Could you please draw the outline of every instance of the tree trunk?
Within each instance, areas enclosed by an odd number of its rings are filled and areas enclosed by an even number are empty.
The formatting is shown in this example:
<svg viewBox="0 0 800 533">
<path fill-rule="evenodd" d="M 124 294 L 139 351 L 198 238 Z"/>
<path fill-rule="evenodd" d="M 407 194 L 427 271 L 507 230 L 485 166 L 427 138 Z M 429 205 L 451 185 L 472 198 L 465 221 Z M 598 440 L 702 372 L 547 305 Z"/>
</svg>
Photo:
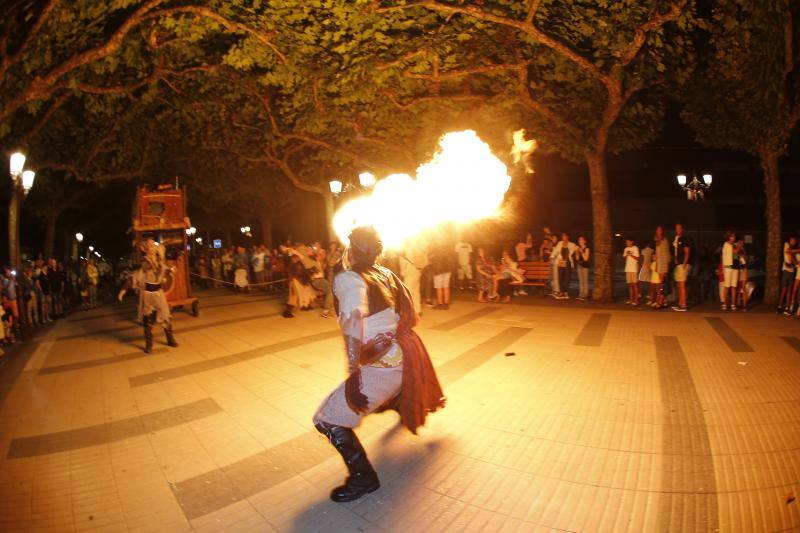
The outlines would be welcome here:
<svg viewBox="0 0 800 533">
<path fill-rule="evenodd" d="M 586 159 L 589 169 L 592 209 L 594 252 L 594 282 L 593 297 L 594 301 L 606 303 L 611 301 L 613 296 L 613 271 L 611 230 L 608 185 L 605 153 L 594 152 L 587 155 Z"/>
<path fill-rule="evenodd" d="M 260 222 L 261 228 L 262 242 L 267 248 L 272 249 L 272 240 L 273 220 L 273 216 L 271 212 L 265 211 L 260 212 Z"/>
<path fill-rule="evenodd" d="M 224 244 L 224 248 L 228 248 L 234 244 L 233 242 L 232 235 L 232 231 L 231 227 L 227 226 L 224 230 L 225 240 Z"/>
<path fill-rule="evenodd" d="M 55 234 L 57 222 L 59 214 L 57 211 L 53 210 L 48 215 L 46 221 L 44 247 L 43 253 L 45 260 L 48 260 L 54 256 Z"/>
<path fill-rule="evenodd" d="M 780 178 L 777 152 L 766 149 L 760 149 L 759 154 L 765 187 L 766 201 L 767 236 L 766 259 L 766 273 L 764 302 L 769 305 L 777 305 L 780 288 L 780 275 L 782 256 L 782 236 L 780 185 Z"/>
<path fill-rule="evenodd" d="M 327 242 L 331 242 L 339 239 L 333 227 L 333 220 L 335 212 L 334 201 L 332 193 L 328 192 L 322 193 L 324 203 L 325 219 L 327 235 Z"/>
<path fill-rule="evenodd" d="M 10 192 L 10 196 L 8 217 L 8 233 L 9 255 L 9 264 L 14 268 L 20 267 L 21 258 L 20 255 L 19 230 L 20 212 L 20 203 L 19 188 L 17 184 L 12 183 L 12 187 Z"/>
</svg>

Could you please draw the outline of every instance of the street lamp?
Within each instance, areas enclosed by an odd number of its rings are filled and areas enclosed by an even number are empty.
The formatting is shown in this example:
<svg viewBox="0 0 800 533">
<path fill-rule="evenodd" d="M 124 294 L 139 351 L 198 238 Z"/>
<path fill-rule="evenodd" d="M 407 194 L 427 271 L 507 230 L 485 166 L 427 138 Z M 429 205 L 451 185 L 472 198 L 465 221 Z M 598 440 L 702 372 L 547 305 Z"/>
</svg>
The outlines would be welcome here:
<svg viewBox="0 0 800 533">
<path fill-rule="evenodd" d="M 691 201 L 698 201 L 704 199 L 705 191 L 710 188 L 713 178 L 711 174 L 707 173 L 702 175 L 702 181 L 698 180 L 697 174 L 693 175 L 692 180 L 687 183 L 687 174 L 678 174 L 676 177 L 678 184 L 687 194 L 687 198 Z"/>
<path fill-rule="evenodd" d="M 82 233 L 78 232 L 75 235 L 75 239 L 76 239 L 78 243 L 80 243 L 82 242 L 84 237 Z"/>
<path fill-rule="evenodd" d="M 89 251 L 92 252 L 95 250 L 94 246 L 90 245 L 88 248 Z"/>
<path fill-rule="evenodd" d="M 26 159 L 25 155 L 19 152 L 13 153 L 10 158 L 10 173 L 15 183 L 17 179 L 22 173 Z"/>
<path fill-rule="evenodd" d="M 195 234 L 197 230 L 196 227 L 192 226 L 185 230 L 187 235 L 187 236 L 191 236 Z"/>
<path fill-rule="evenodd" d="M 240 229 L 241 233 L 249 237 L 252 237 L 251 231 L 251 227 L 249 226 L 241 226 Z"/>
<path fill-rule="evenodd" d="M 363 192 L 373 187 L 376 183 L 376 177 L 373 173 L 365 171 L 360 173 L 358 176 L 358 185 L 354 184 L 350 179 L 343 180 L 333 180 L 329 182 L 329 187 L 332 194 L 336 196 L 343 192 L 347 192 L 354 189 Z"/>
<path fill-rule="evenodd" d="M 376 181 L 375 175 L 369 172 L 363 172 L 359 174 L 359 179 L 360 185 L 364 188 L 369 188 L 375 185 Z"/>
<path fill-rule="evenodd" d="M 27 195 L 32 187 L 34 183 L 35 177 L 35 172 L 31 170 L 25 170 L 22 174 L 22 185 L 25 195 Z"/>
<path fill-rule="evenodd" d="M 32 185 L 35 175 L 31 170 L 25 171 L 24 168 L 27 156 L 20 152 L 15 152 L 10 156 L 9 163 L 9 172 L 12 182 L 12 191 L 10 196 L 9 209 L 8 237 L 9 247 L 9 259 L 12 267 L 19 267 L 21 263 L 19 239 L 19 233 L 21 206 L 23 199 L 23 187 L 26 194 Z"/>
</svg>

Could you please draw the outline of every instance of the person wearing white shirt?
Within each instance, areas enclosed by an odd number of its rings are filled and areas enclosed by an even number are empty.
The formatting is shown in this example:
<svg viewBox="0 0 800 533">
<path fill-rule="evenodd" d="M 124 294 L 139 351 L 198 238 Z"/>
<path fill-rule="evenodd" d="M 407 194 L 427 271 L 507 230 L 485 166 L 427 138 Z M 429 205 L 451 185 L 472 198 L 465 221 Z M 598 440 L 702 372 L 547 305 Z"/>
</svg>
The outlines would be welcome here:
<svg viewBox="0 0 800 533">
<path fill-rule="evenodd" d="M 257 246 L 253 248 L 253 252 L 251 256 L 251 262 L 257 284 L 263 284 L 265 281 L 265 271 L 264 267 L 265 261 L 265 248 Z"/>
<path fill-rule="evenodd" d="M 640 253 L 638 246 L 636 246 L 633 239 L 626 239 L 626 246 L 622 253 L 625 260 L 625 269 L 626 281 L 628 288 L 629 298 L 625 303 L 629 305 L 639 305 L 639 287 L 638 280 Z"/>
<path fill-rule="evenodd" d="M 411 293 L 415 310 L 418 315 L 422 315 L 421 282 L 422 272 L 429 263 L 428 257 L 426 252 L 424 246 L 418 243 L 409 243 L 400 255 L 399 260 L 400 275 Z"/>
<path fill-rule="evenodd" d="M 556 297 L 560 299 L 569 299 L 568 290 L 570 279 L 571 270 L 574 265 L 574 257 L 575 253 L 578 249 L 577 245 L 569 240 L 569 235 L 564 231 L 561 239 L 556 245 L 553 250 L 552 255 L 555 259 L 555 264 L 558 274 L 558 292 Z"/>
<path fill-rule="evenodd" d="M 722 247 L 721 252 L 724 280 L 724 286 L 721 310 L 726 310 L 729 301 L 731 310 L 736 310 L 736 300 L 735 296 L 738 285 L 739 269 L 738 259 L 736 252 L 737 248 L 736 243 L 736 235 L 733 231 L 729 231 L 727 235 L 727 239 Z"/>
<path fill-rule="evenodd" d="M 464 291 L 465 287 L 465 281 L 467 281 L 467 287 L 473 278 L 471 262 L 471 255 L 473 252 L 472 246 L 466 242 L 460 241 L 455 244 L 454 250 L 457 256 L 457 275 L 459 283 L 459 288 Z"/>
</svg>

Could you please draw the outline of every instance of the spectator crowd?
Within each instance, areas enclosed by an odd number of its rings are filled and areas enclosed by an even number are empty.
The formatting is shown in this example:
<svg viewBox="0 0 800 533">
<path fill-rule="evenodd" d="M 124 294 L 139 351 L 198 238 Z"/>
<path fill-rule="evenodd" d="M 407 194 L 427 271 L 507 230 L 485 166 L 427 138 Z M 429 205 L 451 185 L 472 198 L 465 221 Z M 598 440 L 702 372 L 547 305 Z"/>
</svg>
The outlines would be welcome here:
<svg viewBox="0 0 800 533">
<path fill-rule="evenodd" d="M 478 245 L 461 239 L 457 241 L 411 242 L 401 251 L 386 250 L 382 259 L 383 264 L 397 273 L 411 289 L 419 314 L 426 308 L 444 310 L 449 309 L 453 290 L 474 290 L 479 302 L 510 302 L 513 297 L 526 295 L 532 286 L 542 286 L 547 294 L 558 300 L 590 300 L 594 254 L 586 235 L 578 235 L 575 240 L 567 231 L 557 235 L 546 226 L 537 240 L 530 232 L 525 239 L 501 249 L 494 245 Z M 756 260 L 747 251 L 744 240 L 730 230 L 718 246 L 697 245 L 677 223 L 668 236 L 661 225 L 655 229 L 653 237 L 639 242 L 626 236 L 616 264 L 624 275 L 626 287 L 625 305 L 686 312 L 691 302 L 717 301 L 723 311 L 747 311 L 756 286 L 747 274 L 752 272 Z M 284 317 L 293 317 L 296 310 L 309 310 L 319 300 L 322 316 L 329 317 L 332 306 L 332 286 L 335 269 L 342 256 L 342 248 L 336 243 L 324 248 L 319 241 L 308 244 L 288 243 L 273 249 L 258 245 L 246 250 L 242 247 L 204 252 L 197 261 L 197 273 L 206 287 L 227 284 L 237 290 L 261 289 L 266 291 L 289 290 Z M 800 248 L 795 237 L 785 242 L 780 313 L 798 314 L 800 293 Z M 539 272 L 539 279 L 530 279 L 531 271 Z"/>
<path fill-rule="evenodd" d="M 531 286 L 540 286 L 556 300 L 589 299 L 594 256 L 587 237 L 579 234 L 574 241 L 569 232 L 555 233 L 545 226 L 537 240 L 530 234 L 515 244 L 500 249 L 494 245 L 475 244 L 465 241 L 411 242 L 401 251 L 386 250 L 382 263 L 400 275 L 412 291 L 419 314 L 426 308 L 449 310 L 453 290 L 475 290 L 478 302 L 510 302 L 513 297 L 527 294 Z M 689 302 L 717 301 L 723 311 L 747 311 L 756 285 L 750 279 L 756 259 L 749 254 L 743 238 L 729 230 L 719 246 L 697 246 L 678 223 L 668 238 L 660 225 L 651 238 L 640 242 L 626 235 L 618 263 L 625 276 L 627 305 L 686 312 Z M 310 243 L 288 242 L 275 248 L 260 245 L 198 250 L 192 257 L 192 274 L 197 285 L 204 288 L 227 286 L 237 291 L 287 292 L 283 317 L 292 318 L 296 311 L 310 311 L 318 301 L 322 317 L 329 317 L 333 306 L 332 283 L 344 250 L 337 242 L 325 247 L 318 241 Z M 115 265 L 103 260 L 61 261 L 39 257 L 16 271 L 7 267 L 1 272 L 3 345 L 18 341 L 22 327 L 35 327 L 63 317 L 69 310 L 93 308 L 122 285 L 131 271 L 130 261 L 122 260 Z M 791 235 L 783 244 L 779 314 L 800 316 L 800 246 L 796 237 Z"/>
<path fill-rule="evenodd" d="M 6 266 L 0 274 L 0 284 L 2 288 L 2 324 L 3 328 L 2 345 L 12 345 L 20 339 L 23 328 L 33 328 L 63 318 L 68 311 L 79 308 L 90 309 L 98 305 L 101 297 L 111 294 L 115 284 L 113 274 L 116 268 L 104 260 L 97 262 L 93 259 L 76 261 L 70 260 L 65 263 L 54 258 L 45 259 L 41 255 L 38 259 L 26 262 L 20 270 L 14 270 Z"/>
</svg>

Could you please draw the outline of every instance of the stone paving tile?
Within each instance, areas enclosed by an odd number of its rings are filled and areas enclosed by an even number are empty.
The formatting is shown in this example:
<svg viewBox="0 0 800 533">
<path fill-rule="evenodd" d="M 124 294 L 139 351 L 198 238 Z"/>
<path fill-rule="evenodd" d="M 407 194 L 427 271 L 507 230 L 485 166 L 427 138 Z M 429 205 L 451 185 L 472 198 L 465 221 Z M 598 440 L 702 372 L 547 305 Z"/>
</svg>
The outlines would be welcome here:
<svg viewBox="0 0 800 533">
<path fill-rule="evenodd" d="M 289 349 L 340 336 L 340 331 L 327 331 L 264 346 L 238 353 L 216 358 L 204 360 L 200 362 L 153 373 L 130 377 L 130 387 L 137 387 L 207 371 L 216 369 Z"/>
<path fill-rule="evenodd" d="M 463 326 L 476 320 L 484 317 L 498 310 L 498 308 L 490 307 L 483 307 L 474 311 L 435 325 L 429 329 L 440 331 L 450 331 L 458 327 Z"/>
<path fill-rule="evenodd" d="M 731 351 L 739 353 L 754 352 L 753 348 L 721 317 L 705 317 L 709 324 L 721 338 L 730 349 Z"/>
<path fill-rule="evenodd" d="M 193 403 L 142 415 L 137 417 L 114 421 L 108 423 L 76 429 L 27 437 L 22 437 L 12 440 L 6 458 L 16 459 L 50 454 L 98 445 L 120 440 L 170 427 L 219 412 L 221 408 L 211 399 L 205 399 Z"/>
<path fill-rule="evenodd" d="M 10 386 L 0 410 L 0 448 L 10 450 L 16 439 L 70 434 L 70 447 L 12 459 L 0 458 L 0 530 L 257 531 L 800 531 L 799 503 L 786 500 L 800 492 L 800 367 L 797 323 L 767 314 L 668 313 L 551 305 L 482 305 L 458 300 L 449 311 L 425 313 L 420 329 L 445 387 L 448 403 L 415 437 L 398 429 L 396 414 L 386 413 L 367 418 L 358 431 L 381 476 L 382 489 L 346 506 L 328 501 L 326 493 L 346 475 L 341 461 L 325 440 L 310 428 L 310 418 L 320 401 L 343 377 L 344 359 L 334 323 L 307 312 L 290 321 L 272 316 L 279 305 L 268 297 L 217 291 L 200 294 L 213 310 L 197 319 L 181 313 L 176 320 L 182 346 L 141 357 L 114 334 L 104 334 L 131 306 L 115 306 L 56 323 Z M 217 406 L 212 414 L 132 431 L 130 419 L 209 399 Z M 80 431 L 101 426 L 118 428 L 113 439 Z M 137 376 L 171 376 L 176 376 L 132 386 Z M 220 358 L 229 363 L 186 372 Z M 263 357 L 263 346 L 284 347 Z M 291 344 L 318 334 L 318 341 Z"/>
<path fill-rule="evenodd" d="M 573 343 L 576 346 L 601 346 L 611 319 L 611 314 L 607 313 L 592 313 L 578 336 Z"/>
</svg>

